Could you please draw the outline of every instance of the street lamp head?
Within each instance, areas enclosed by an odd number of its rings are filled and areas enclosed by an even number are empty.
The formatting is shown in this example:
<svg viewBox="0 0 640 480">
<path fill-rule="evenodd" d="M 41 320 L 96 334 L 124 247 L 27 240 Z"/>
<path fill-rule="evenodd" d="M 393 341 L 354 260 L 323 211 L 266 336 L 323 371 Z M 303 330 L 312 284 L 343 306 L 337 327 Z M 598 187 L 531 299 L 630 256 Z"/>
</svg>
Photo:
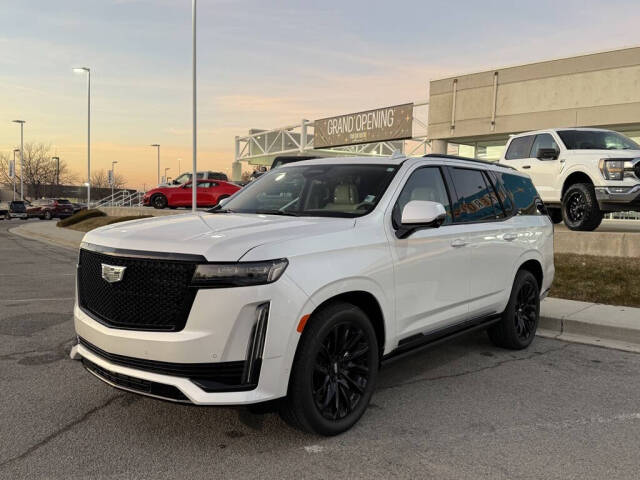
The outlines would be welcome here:
<svg viewBox="0 0 640 480">
<path fill-rule="evenodd" d="M 73 72 L 78 73 L 90 72 L 90 68 L 88 67 L 75 67 L 74 69 L 73 67 Z"/>
<path fill-rule="evenodd" d="M 20 149 L 18 148 L 16 148 L 12 151 L 15 153 L 20 152 Z"/>
<path fill-rule="evenodd" d="M 16 123 L 23 124 L 27 122 L 23 120 L 14 120 L 11 122 Z"/>
<path fill-rule="evenodd" d="M 152 144 L 149 146 L 156 147 L 160 147 L 160 144 Z"/>
</svg>

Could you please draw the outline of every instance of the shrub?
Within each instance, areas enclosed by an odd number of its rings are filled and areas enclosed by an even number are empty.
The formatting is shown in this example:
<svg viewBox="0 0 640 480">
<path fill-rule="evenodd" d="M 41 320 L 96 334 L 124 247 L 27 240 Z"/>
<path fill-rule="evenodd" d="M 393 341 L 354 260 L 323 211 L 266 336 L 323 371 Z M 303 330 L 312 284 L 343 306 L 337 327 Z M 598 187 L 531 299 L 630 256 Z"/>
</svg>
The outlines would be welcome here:
<svg viewBox="0 0 640 480">
<path fill-rule="evenodd" d="M 71 216 L 61 220 L 57 222 L 57 227 L 65 227 L 76 224 L 89 218 L 106 216 L 106 214 L 100 210 L 96 209 L 89 209 L 87 210 L 82 210 Z"/>
</svg>

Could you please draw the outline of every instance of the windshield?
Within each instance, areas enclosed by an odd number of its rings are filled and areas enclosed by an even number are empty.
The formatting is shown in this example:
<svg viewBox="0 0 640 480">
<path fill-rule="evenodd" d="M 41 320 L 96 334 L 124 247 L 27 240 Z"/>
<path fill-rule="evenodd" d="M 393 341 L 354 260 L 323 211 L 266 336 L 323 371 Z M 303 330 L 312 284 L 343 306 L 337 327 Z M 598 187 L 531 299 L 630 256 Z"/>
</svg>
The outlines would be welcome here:
<svg viewBox="0 0 640 480">
<path fill-rule="evenodd" d="M 613 150 L 619 150 L 640 149 L 640 146 L 624 135 L 611 131 L 568 130 L 561 130 L 557 132 L 568 150 L 584 149 Z"/>
<path fill-rule="evenodd" d="M 397 166 L 383 165 L 319 165 L 295 166 L 274 170 L 264 175 L 239 192 L 220 208 L 213 211 L 224 212 L 253 213 L 304 216 L 355 217 L 369 213 L 377 204 L 397 170 Z"/>
</svg>

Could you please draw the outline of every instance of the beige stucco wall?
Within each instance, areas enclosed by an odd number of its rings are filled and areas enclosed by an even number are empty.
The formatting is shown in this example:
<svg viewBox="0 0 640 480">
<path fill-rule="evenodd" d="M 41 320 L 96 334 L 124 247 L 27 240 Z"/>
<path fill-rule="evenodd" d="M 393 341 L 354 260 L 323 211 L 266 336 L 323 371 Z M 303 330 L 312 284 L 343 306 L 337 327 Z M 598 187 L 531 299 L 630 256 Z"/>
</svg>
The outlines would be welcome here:
<svg viewBox="0 0 640 480">
<path fill-rule="evenodd" d="M 427 136 L 431 139 L 445 139 L 454 140 L 502 137 L 510 133 L 553 127 L 590 126 L 616 127 L 640 123 L 640 47 L 549 61 L 430 81 L 429 127 Z M 492 129 L 491 121 L 494 99 L 494 73 L 497 72 L 497 86 L 495 100 L 495 125 Z M 454 120 L 455 127 L 451 129 L 454 82 L 456 80 L 456 92 Z"/>
</svg>

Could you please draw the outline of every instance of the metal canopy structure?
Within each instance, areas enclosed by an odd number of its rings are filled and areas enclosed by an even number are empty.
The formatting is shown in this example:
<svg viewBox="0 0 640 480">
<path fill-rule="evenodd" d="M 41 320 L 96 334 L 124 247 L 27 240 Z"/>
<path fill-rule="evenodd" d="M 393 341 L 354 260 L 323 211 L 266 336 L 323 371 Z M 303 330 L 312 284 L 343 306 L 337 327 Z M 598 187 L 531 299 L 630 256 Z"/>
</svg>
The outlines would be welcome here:
<svg viewBox="0 0 640 480">
<path fill-rule="evenodd" d="M 314 122 L 304 119 L 298 123 L 270 130 L 264 130 L 252 129 L 247 136 L 236 136 L 235 141 L 234 179 L 240 172 L 240 162 L 246 162 L 252 165 L 270 165 L 273 158 L 280 155 L 307 155 L 311 154 L 321 156 L 387 156 L 397 152 L 409 155 L 420 155 L 429 153 L 431 144 L 427 141 L 428 107 L 428 102 L 414 103 L 413 116 L 413 137 L 408 140 L 384 141 L 372 143 L 318 149 L 314 149 Z"/>
</svg>

